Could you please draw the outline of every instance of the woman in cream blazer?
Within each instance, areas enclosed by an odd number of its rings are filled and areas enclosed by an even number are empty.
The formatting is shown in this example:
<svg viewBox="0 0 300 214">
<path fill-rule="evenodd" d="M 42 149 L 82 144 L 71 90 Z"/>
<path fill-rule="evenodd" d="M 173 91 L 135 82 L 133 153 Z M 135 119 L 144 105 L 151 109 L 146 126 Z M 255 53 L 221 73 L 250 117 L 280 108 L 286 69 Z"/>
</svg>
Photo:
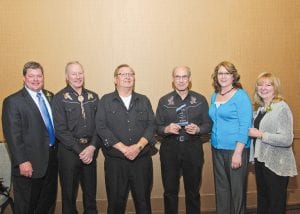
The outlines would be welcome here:
<svg viewBox="0 0 300 214">
<path fill-rule="evenodd" d="M 254 114 L 254 128 L 249 128 L 249 136 L 253 138 L 252 145 L 252 157 L 254 157 L 257 188 L 257 214 L 280 214 L 285 213 L 286 200 L 289 177 L 297 175 L 297 172 L 295 160 L 292 148 L 293 138 L 293 118 L 291 110 L 280 94 L 279 89 L 280 84 L 279 79 L 270 73 L 261 73 L 257 79 L 254 100 L 258 107 L 256 112 Z"/>
</svg>

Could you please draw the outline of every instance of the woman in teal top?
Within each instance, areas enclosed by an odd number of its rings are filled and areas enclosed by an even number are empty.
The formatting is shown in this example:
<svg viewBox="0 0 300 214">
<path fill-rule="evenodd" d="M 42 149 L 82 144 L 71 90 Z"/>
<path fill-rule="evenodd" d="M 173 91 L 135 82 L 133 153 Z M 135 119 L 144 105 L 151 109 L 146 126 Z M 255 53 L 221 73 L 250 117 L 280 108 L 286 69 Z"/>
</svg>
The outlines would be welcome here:
<svg viewBox="0 0 300 214">
<path fill-rule="evenodd" d="M 218 214 L 240 214 L 245 213 L 246 207 L 246 187 L 247 167 L 250 142 L 248 135 L 248 130 L 251 126 L 252 120 L 252 108 L 250 99 L 248 95 L 243 89 L 239 81 L 240 77 L 235 67 L 232 63 L 224 61 L 217 65 L 212 76 L 215 91 L 211 98 L 211 103 L 209 111 L 209 115 L 213 122 L 211 138 L 212 151 L 214 174 L 216 201 L 216 209 Z"/>
</svg>

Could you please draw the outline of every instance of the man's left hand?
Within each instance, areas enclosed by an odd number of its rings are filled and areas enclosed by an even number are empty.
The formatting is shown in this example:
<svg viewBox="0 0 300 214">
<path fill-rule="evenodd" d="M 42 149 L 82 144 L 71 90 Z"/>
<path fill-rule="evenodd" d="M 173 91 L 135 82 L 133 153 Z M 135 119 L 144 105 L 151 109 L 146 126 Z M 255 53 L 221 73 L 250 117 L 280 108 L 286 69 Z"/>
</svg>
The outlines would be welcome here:
<svg viewBox="0 0 300 214">
<path fill-rule="evenodd" d="M 189 124 L 186 126 L 185 127 L 186 132 L 189 134 L 195 135 L 196 134 L 200 132 L 200 130 L 199 126 L 195 125 L 197 124 L 192 123 L 190 124 Z"/>
<path fill-rule="evenodd" d="M 128 160 L 133 160 L 137 157 L 140 152 L 140 149 L 138 144 L 134 144 L 129 146 L 128 145 L 128 149 L 126 153 L 124 154 L 126 158 L 130 159 Z"/>
<path fill-rule="evenodd" d="M 95 149 L 97 149 L 93 146 L 91 145 L 87 147 L 79 154 L 79 157 L 84 164 L 90 164 L 92 162 Z"/>
</svg>

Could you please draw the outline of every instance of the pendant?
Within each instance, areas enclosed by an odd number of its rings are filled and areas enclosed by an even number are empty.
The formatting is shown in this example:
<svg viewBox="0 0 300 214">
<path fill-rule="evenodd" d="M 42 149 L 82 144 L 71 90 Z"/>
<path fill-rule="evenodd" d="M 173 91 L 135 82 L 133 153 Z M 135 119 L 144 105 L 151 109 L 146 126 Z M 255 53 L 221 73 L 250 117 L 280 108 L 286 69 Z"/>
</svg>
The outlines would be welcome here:
<svg viewBox="0 0 300 214">
<path fill-rule="evenodd" d="M 81 102 L 85 101 L 84 100 L 84 97 L 81 95 L 78 96 L 78 101 Z"/>
</svg>

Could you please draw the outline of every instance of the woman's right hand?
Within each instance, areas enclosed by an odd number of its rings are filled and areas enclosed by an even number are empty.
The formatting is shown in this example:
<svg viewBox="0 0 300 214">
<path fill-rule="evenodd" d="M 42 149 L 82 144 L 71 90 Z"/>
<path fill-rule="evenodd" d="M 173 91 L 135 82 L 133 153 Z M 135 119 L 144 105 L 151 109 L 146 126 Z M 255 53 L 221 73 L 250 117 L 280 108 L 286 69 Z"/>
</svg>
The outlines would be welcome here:
<svg viewBox="0 0 300 214">
<path fill-rule="evenodd" d="M 260 131 L 256 128 L 249 128 L 248 130 L 248 134 L 250 137 L 257 138 L 261 138 L 262 136 L 262 132 Z"/>
</svg>

